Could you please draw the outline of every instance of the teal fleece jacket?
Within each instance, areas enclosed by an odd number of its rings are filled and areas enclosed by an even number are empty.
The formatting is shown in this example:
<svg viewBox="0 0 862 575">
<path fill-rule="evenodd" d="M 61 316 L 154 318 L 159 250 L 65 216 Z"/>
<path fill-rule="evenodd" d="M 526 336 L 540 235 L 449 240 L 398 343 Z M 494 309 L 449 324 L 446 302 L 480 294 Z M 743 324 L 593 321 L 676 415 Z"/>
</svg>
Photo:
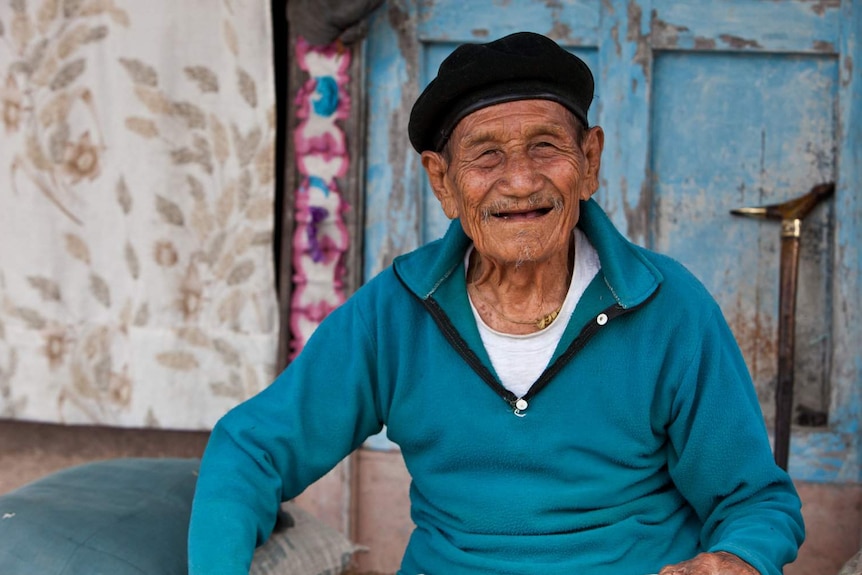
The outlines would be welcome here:
<svg viewBox="0 0 862 575">
<path fill-rule="evenodd" d="M 411 477 L 411 515 L 415 525 L 399 575 L 645 575 L 705 551 L 728 551 L 745 559 L 764 575 L 781 575 L 783 565 L 794 559 L 804 533 L 799 500 L 789 476 L 774 464 L 759 405 L 744 361 L 719 308 L 701 284 L 678 263 L 633 245 L 620 235 L 594 200 L 583 203 L 579 225 L 597 250 L 603 267 L 580 300 L 547 369 L 524 398 L 529 406 L 515 414 L 515 397 L 503 390 L 485 352 L 466 295 L 463 260 L 469 241 L 456 220 L 444 237 L 398 259 L 325 319 L 298 358 L 264 391 L 233 409 L 217 423 L 204 455 L 194 501 L 189 534 L 189 575 L 247 575 L 253 551 L 272 531 L 278 504 L 299 494 L 382 427 L 400 447 Z"/>
</svg>

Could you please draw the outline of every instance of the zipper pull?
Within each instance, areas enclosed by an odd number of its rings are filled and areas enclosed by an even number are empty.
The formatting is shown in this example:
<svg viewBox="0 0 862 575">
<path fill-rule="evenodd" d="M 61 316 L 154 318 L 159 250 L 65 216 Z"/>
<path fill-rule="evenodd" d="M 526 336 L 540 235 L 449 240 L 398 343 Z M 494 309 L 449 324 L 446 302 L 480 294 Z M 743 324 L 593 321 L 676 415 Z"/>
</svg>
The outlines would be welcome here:
<svg viewBox="0 0 862 575">
<path fill-rule="evenodd" d="M 522 398 L 520 398 L 515 401 L 513 405 L 515 407 L 513 414 L 519 417 L 523 417 L 526 415 L 525 412 L 529 405 L 527 401 Z"/>
</svg>

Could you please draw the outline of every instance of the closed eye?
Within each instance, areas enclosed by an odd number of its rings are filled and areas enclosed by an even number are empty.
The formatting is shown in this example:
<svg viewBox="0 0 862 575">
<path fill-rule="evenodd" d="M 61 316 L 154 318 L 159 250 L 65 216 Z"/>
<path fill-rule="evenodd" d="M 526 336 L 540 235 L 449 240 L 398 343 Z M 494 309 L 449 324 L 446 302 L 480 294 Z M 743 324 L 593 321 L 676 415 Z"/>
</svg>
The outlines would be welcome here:
<svg viewBox="0 0 862 575">
<path fill-rule="evenodd" d="M 479 151 L 474 158 L 475 165 L 478 167 L 493 167 L 499 163 L 501 154 L 499 149 L 495 148 L 490 148 Z"/>
</svg>

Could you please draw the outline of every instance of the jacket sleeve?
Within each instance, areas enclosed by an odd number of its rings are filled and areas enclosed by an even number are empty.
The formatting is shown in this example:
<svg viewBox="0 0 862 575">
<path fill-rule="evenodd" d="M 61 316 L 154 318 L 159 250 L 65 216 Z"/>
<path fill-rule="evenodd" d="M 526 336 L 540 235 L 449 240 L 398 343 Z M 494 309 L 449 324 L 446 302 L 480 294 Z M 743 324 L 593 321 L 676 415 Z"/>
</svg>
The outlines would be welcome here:
<svg viewBox="0 0 862 575">
<path fill-rule="evenodd" d="M 316 330 L 299 356 L 267 389 L 231 410 L 215 425 L 203 456 L 192 509 L 188 539 L 189 575 L 248 575 L 255 547 L 263 543 L 272 531 L 280 503 L 296 496 L 382 427 L 374 391 L 374 351 L 371 338 L 358 312 L 358 306 L 349 301 L 328 316 Z"/>
<path fill-rule="evenodd" d="M 669 471 L 677 487 L 694 509 L 702 522 L 701 545 L 707 551 L 726 551 L 741 557 L 765 575 L 781 575 L 783 565 L 793 561 L 805 535 L 800 501 L 790 477 L 775 464 L 760 408 L 749 373 L 734 338 L 717 305 L 713 305 L 701 329 L 702 338 L 691 358 L 674 398 L 668 431 L 670 440 Z"/>
</svg>

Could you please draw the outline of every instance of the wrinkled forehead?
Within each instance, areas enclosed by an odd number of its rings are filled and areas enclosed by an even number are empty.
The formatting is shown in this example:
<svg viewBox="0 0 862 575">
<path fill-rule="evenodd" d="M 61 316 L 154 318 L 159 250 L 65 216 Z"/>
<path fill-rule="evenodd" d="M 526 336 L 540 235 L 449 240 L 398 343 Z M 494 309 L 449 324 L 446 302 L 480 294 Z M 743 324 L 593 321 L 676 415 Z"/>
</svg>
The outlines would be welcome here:
<svg viewBox="0 0 862 575">
<path fill-rule="evenodd" d="M 467 115 L 459 121 L 453 129 L 448 143 L 457 142 L 459 146 L 469 146 L 494 141 L 500 141 L 515 138 L 531 138 L 539 136 L 550 136 L 563 139 L 577 138 L 582 125 L 579 119 L 566 107 L 554 101 L 541 99 L 527 99 L 488 106 L 477 110 Z"/>
</svg>

